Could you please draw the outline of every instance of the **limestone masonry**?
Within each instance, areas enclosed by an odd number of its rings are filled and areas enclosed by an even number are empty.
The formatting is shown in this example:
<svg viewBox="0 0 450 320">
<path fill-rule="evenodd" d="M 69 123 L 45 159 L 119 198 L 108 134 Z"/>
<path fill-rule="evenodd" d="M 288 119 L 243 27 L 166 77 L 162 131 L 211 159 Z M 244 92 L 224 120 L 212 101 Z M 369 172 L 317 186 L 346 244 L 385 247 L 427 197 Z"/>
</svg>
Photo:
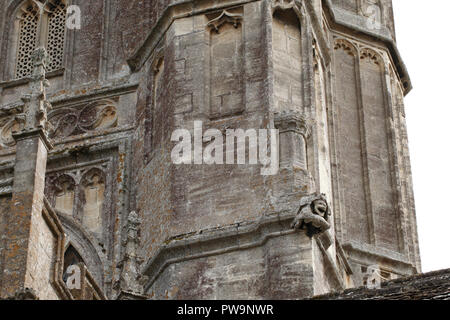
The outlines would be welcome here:
<svg viewBox="0 0 450 320">
<path fill-rule="evenodd" d="M 416 275 L 421 269 L 403 97 L 413 88 L 397 48 L 391 0 L 2 0 L 0 6 L 0 299 L 306 299 L 362 286 L 380 286 L 380 282 Z M 277 175 L 260 175 L 262 164 L 173 164 L 171 133 L 180 128 L 194 131 L 194 121 L 202 121 L 203 130 L 217 129 L 225 135 L 228 129 L 278 129 L 279 168 Z"/>
</svg>

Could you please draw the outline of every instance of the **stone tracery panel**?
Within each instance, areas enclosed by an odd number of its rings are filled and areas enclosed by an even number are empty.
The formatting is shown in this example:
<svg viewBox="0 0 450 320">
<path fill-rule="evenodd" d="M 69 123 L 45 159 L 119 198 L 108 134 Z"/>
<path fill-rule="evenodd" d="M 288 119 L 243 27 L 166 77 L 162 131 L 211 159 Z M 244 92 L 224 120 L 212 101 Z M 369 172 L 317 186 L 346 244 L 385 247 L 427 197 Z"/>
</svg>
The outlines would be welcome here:
<svg viewBox="0 0 450 320">
<path fill-rule="evenodd" d="M 51 60 L 48 71 L 52 71 L 60 69 L 63 65 L 64 42 L 65 40 L 66 12 L 66 5 L 63 1 L 59 0 L 53 0 L 48 3 L 49 8 L 48 21 L 47 49 L 47 50 Z"/>
<path fill-rule="evenodd" d="M 17 17 L 20 21 L 19 37 L 17 54 L 16 69 L 16 78 L 20 78 L 25 77 L 31 75 L 32 71 L 32 63 L 31 54 L 35 48 L 35 44 L 37 40 L 38 12 L 38 8 L 32 2 L 28 2 L 21 8 L 19 13 Z"/>
<path fill-rule="evenodd" d="M 368 213 L 366 202 L 366 187 L 364 165 L 364 143 L 361 128 L 361 119 L 358 86 L 359 86 L 358 61 L 357 48 L 347 40 L 337 39 L 334 47 L 335 53 L 335 73 L 336 77 L 335 84 L 336 124 L 336 149 L 338 161 L 338 173 L 341 189 L 341 209 L 342 223 L 346 232 L 346 238 L 365 243 L 371 243 Z M 348 225 L 346 221 L 353 221 Z"/>
<path fill-rule="evenodd" d="M 63 58 L 66 27 L 66 3 L 62 0 L 51 0 L 47 1 L 39 0 L 27 0 L 19 9 L 15 18 L 19 21 L 17 33 L 17 48 L 14 54 L 16 58 L 15 73 L 15 78 L 22 78 L 31 76 L 32 68 L 31 54 L 38 44 L 38 40 L 42 40 L 48 52 L 51 62 L 46 72 L 57 70 L 61 68 L 63 64 Z M 42 29 L 38 29 L 40 6 L 43 11 L 42 20 Z"/>
<path fill-rule="evenodd" d="M 50 136 L 52 138 L 62 138 L 70 136 L 92 132 L 98 130 L 102 130 L 116 127 L 118 122 L 117 105 L 117 101 L 109 99 L 93 102 L 92 102 L 77 108 L 59 108 L 50 113 L 49 117 L 49 121 L 51 125 Z"/>
<path fill-rule="evenodd" d="M 387 110 L 384 74 L 385 76 L 385 71 L 383 58 L 375 51 L 364 47 L 361 51 L 361 60 L 360 64 L 361 74 L 361 87 L 363 103 L 363 111 L 365 115 L 365 127 L 367 143 L 367 163 L 369 175 L 370 189 L 370 194 L 378 244 L 388 249 L 396 251 L 399 249 L 397 224 L 398 224 L 394 201 L 395 191 L 393 188 L 393 170 L 391 170 L 391 161 L 392 150 L 390 150 L 390 131 L 388 123 L 389 115 Z"/>
<path fill-rule="evenodd" d="M 395 171 L 393 142 L 394 137 L 393 128 L 390 122 L 389 100 L 386 79 L 386 63 L 381 53 L 360 43 L 338 38 L 335 42 L 335 95 L 336 121 L 335 125 L 338 167 L 339 195 L 343 228 L 346 232 L 346 240 L 366 243 L 397 252 L 401 250 L 401 211 L 398 207 L 399 193 L 395 186 L 398 179 Z M 351 225 L 344 221 L 354 221 Z"/>
<path fill-rule="evenodd" d="M 103 233 L 105 211 L 104 207 L 106 190 L 106 173 L 103 167 L 88 167 L 84 168 L 54 173 L 49 174 L 46 179 L 46 195 L 53 207 L 60 212 L 72 217 L 79 222 L 82 226 L 95 235 L 101 240 Z"/>
</svg>

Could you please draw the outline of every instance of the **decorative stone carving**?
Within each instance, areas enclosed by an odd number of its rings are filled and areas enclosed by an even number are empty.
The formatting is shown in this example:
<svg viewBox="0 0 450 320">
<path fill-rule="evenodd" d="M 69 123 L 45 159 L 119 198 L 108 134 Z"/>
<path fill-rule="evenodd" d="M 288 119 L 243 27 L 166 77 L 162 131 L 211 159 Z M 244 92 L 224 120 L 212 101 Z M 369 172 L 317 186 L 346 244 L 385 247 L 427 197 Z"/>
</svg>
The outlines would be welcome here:
<svg viewBox="0 0 450 320">
<path fill-rule="evenodd" d="M 325 233 L 330 227 L 329 218 L 331 214 L 329 206 L 324 194 L 315 194 L 304 197 L 300 202 L 300 207 L 298 212 L 291 226 L 295 229 L 305 229 L 306 227 L 308 237 L 311 237 L 317 234 Z"/>
<path fill-rule="evenodd" d="M 74 135 L 105 129 L 116 127 L 118 118 L 116 103 L 112 100 L 104 100 L 96 102 L 90 103 L 80 109 L 76 108 L 64 108 L 58 109 L 51 113 L 49 119 L 51 124 L 50 137 L 55 138 L 62 138 Z"/>
<path fill-rule="evenodd" d="M 140 244 L 139 237 L 139 231 L 141 223 L 141 218 L 135 211 L 129 212 L 127 224 L 125 228 L 126 234 L 126 238 L 123 242 L 123 246 L 125 247 L 125 254 L 123 259 L 120 264 L 121 269 L 121 274 L 119 286 L 122 291 L 130 292 L 136 294 L 143 294 L 143 287 L 140 281 L 140 275 L 139 268 L 142 260 L 137 253 Z"/>
<path fill-rule="evenodd" d="M 242 23 L 243 18 L 242 14 L 235 13 L 231 13 L 225 10 L 218 16 L 218 17 L 210 21 L 207 25 L 207 26 L 218 33 L 221 26 L 226 23 L 231 23 L 235 28 L 239 27 L 237 26 Z"/>
<path fill-rule="evenodd" d="M 378 53 L 371 49 L 367 48 L 363 48 L 361 51 L 360 56 L 361 60 L 365 60 L 366 59 L 375 64 L 381 66 L 379 67 L 383 67 L 383 60 L 381 56 Z"/>
<path fill-rule="evenodd" d="M 379 0 L 360 0 L 360 12 L 363 16 L 368 17 L 372 17 L 374 18 L 376 22 L 381 23 L 382 21 L 382 6 Z"/>
<path fill-rule="evenodd" d="M 343 39 L 336 39 L 335 42 L 334 50 L 338 50 L 341 49 L 348 53 L 350 55 L 355 56 L 357 55 L 357 51 L 354 45 L 348 41 Z"/>
</svg>

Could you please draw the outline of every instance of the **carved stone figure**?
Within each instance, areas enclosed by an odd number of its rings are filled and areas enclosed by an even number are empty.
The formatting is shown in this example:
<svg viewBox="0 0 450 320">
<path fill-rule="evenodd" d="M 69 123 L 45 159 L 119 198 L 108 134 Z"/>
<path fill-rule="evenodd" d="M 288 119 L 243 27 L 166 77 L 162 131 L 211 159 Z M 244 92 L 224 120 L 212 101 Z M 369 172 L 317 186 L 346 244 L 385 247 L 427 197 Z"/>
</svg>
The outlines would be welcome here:
<svg viewBox="0 0 450 320">
<path fill-rule="evenodd" d="M 315 194 L 302 198 L 299 210 L 292 224 L 292 228 L 297 229 L 306 229 L 309 237 L 322 233 L 326 231 L 330 228 L 330 224 L 328 220 L 331 214 L 328 204 L 326 200 L 325 195 L 321 194 Z"/>
</svg>

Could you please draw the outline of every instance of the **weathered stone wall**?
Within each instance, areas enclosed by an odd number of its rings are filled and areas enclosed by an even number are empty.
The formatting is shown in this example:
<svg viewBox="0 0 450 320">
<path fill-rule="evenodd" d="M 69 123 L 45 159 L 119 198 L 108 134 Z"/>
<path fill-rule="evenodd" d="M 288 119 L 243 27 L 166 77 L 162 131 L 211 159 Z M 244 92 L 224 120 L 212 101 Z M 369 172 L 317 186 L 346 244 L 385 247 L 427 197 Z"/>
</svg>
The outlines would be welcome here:
<svg viewBox="0 0 450 320">
<path fill-rule="evenodd" d="M 67 31 L 63 70 L 49 74 L 48 98 L 54 109 L 49 114 L 50 134 L 56 148 L 49 154 L 45 195 L 57 210 L 70 242 L 82 257 L 96 281 L 109 297 L 114 297 L 120 287 L 121 262 L 124 257 L 124 228 L 130 211 L 135 210 L 142 219 L 139 253 L 144 261 L 140 271 L 153 275 L 152 260 L 168 262 L 182 250 L 187 250 L 191 258 L 172 263 L 155 279 L 146 282 L 146 292 L 157 298 L 300 298 L 333 290 L 362 281 L 367 264 L 381 264 L 392 277 L 417 271 L 420 267 L 403 103 L 403 96 L 410 86 L 408 77 L 392 41 L 395 37 L 391 1 L 362 0 L 316 1 L 295 5 L 290 1 L 200 1 L 97 0 L 93 1 L 74 1 L 82 10 L 82 29 Z M 170 156 L 174 143 L 169 140 L 174 129 L 185 128 L 193 133 L 194 120 L 203 121 L 203 129 L 216 128 L 225 133 L 226 129 L 280 128 L 280 173 L 273 177 L 260 175 L 260 165 L 173 165 Z M 288 221 L 277 231 L 281 235 L 254 246 L 201 255 L 220 246 L 221 240 L 196 249 L 186 244 L 185 249 L 164 251 L 175 240 L 187 243 L 193 233 L 204 240 L 207 229 L 221 232 L 234 225 L 258 224 L 263 217 L 288 212 L 293 220 L 301 196 L 315 191 L 325 193 L 333 213 L 329 247 L 325 249 L 303 231 L 293 232 Z M 16 145 L 10 132 L 19 126 L 14 117 L 24 109 L 21 98 L 28 89 L 27 79 L 12 79 L 8 66 L 15 64 L 10 51 L 13 28 L 8 22 L 21 1 L 9 0 L 0 3 L 3 18 L 0 23 L 0 170 L 1 186 L 11 187 Z M 49 257 L 50 244 L 48 230 L 37 221 L 38 229 L 34 235 L 33 250 Z M 381 7 L 383 29 L 374 31 L 368 29 L 364 6 L 369 4 Z M 345 267 L 345 256 L 337 250 L 335 233 L 350 258 L 354 274 Z M 253 242 L 258 236 L 247 235 L 230 241 Z M 40 272 L 35 278 L 46 286 L 45 275 Z M 42 269 L 47 270 L 49 259 L 42 259 Z M 51 289 L 42 292 L 42 297 L 52 297 Z"/>
<path fill-rule="evenodd" d="M 202 120 L 204 132 L 209 128 L 217 128 L 225 133 L 225 128 L 262 128 L 267 126 L 264 118 L 265 96 L 264 91 L 265 85 L 264 76 L 267 72 L 263 63 L 267 47 L 263 29 L 255 27 L 261 25 L 264 16 L 262 3 L 250 3 L 234 11 L 242 13 L 244 19 L 248 22 L 237 28 L 221 28 L 218 34 L 207 25 L 208 21 L 218 15 L 221 11 L 209 18 L 203 15 L 176 20 L 169 29 L 164 40 L 166 45 L 155 58 L 147 63 L 153 66 L 163 60 L 162 74 L 158 76 L 160 80 L 150 79 L 149 87 L 156 86 L 147 107 L 151 109 L 150 130 L 151 137 L 150 160 L 140 180 L 142 184 L 137 190 L 137 208 L 144 216 L 144 229 L 153 231 L 143 235 L 145 257 L 150 258 L 161 242 L 168 237 L 247 220 L 257 217 L 261 214 L 268 188 L 258 166 L 216 165 L 195 165 L 173 166 L 170 159 L 171 146 L 175 145 L 169 141 L 171 134 L 175 129 L 184 128 L 193 131 L 193 120 Z M 212 76 L 216 77 L 228 69 L 229 50 L 234 51 L 240 41 L 244 41 L 246 46 L 237 62 L 231 69 L 243 75 L 241 81 L 232 76 L 221 84 L 224 95 L 222 107 L 214 107 L 218 92 Z M 238 38 L 229 42 L 230 33 L 235 33 Z M 222 54 L 223 58 L 214 57 L 215 54 Z M 222 36 L 226 37 L 222 41 L 215 37 Z M 236 87 L 236 82 L 247 80 Z M 242 103 L 234 104 L 242 98 Z M 218 47 L 222 49 L 214 54 Z"/>
</svg>

